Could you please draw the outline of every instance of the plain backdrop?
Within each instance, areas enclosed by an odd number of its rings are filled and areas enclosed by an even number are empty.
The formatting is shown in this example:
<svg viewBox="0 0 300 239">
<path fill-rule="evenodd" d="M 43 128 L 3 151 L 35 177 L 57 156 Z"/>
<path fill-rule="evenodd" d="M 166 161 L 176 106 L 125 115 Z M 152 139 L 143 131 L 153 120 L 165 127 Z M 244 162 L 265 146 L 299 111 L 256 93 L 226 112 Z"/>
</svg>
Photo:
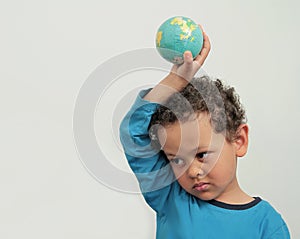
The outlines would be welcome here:
<svg viewBox="0 0 300 239">
<path fill-rule="evenodd" d="M 202 24 L 212 43 L 212 49 L 203 69 L 212 76 L 217 77 L 234 86 L 239 93 L 246 108 L 250 127 L 250 144 L 249 153 L 239 160 L 238 176 L 242 187 L 250 194 L 268 200 L 282 215 L 289 227 L 293 238 L 300 238 L 299 215 L 300 190 L 299 186 L 300 108 L 300 83 L 299 48 L 300 4 L 298 0 L 208 1 L 158 1 L 139 1 L 53 0 L 49 1 L 27 0 L 0 1 L 0 80 L 0 148 L 0 238 L 10 239 L 25 238 L 87 239 L 106 238 L 155 238 L 155 214 L 145 203 L 140 194 L 122 192 L 111 188 L 95 179 L 86 169 L 78 155 L 74 141 L 72 123 L 74 105 L 80 88 L 95 69 L 112 57 L 136 49 L 154 47 L 156 30 L 163 21 L 172 16 L 179 15 L 187 16 Z M 111 87 L 96 111 L 95 132 L 98 138 L 115 139 L 100 146 L 115 167 L 121 170 L 128 170 L 117 139 L 118 120 L 106 120 L 107 125 L 102 125 L 101 116 L 112 114 L 121 97 L 135 88 L 127 82 L 138 82 L 141 86 L 158 82 L 165 72 L 146 70 L 124 75 Z M 106 128 L 113 129 L 104 133 Z"/>
</svg>

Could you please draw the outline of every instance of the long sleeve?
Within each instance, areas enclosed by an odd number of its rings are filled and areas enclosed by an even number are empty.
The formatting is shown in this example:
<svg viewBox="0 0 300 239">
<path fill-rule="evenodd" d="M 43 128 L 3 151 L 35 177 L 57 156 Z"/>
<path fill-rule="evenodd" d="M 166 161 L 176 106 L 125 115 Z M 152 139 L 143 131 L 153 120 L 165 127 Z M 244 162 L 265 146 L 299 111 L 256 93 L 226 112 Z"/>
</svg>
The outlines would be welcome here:
<svg viewBox="0 0 300 239">
<path fill-rule="evenodd" d="M 122 121 L 120 127 L 120 138 L 124 151 L 125 155 L 132 170 L 135 174 L 139 183 L 141 191 L 147 203 L 157 212 L 161 211 L 171 189 L 171 185 L 175 180 L 174 175 L 163 153 L 154 149 L 151 144 L 151 138 L 150 140 L 148 129 L 151 118 L 157 108 L 158 104 L 144 100 L 143 97 L 147 92 L 146 90 L 140 93 L 133 105 Z"/>
<path fill-rule="evenodd" d="M 290 239 L 290 236 L 288 228 L 286 224 L 284 223 L 281 227 L 276 230 L 272 235 L 267 238 L 268 239 L 275 239 L 279 238 L 284 239 Z"/>
</svg>

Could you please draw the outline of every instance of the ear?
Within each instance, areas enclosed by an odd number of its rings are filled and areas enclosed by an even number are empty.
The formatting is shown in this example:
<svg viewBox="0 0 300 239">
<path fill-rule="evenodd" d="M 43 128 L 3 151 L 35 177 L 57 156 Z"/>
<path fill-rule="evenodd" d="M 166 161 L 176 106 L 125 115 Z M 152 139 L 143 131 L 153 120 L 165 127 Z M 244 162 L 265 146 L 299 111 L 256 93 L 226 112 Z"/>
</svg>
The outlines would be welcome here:
<svg viewBox="0 0 300 239">
<path fill-rule="evenodd" d="M 237 131 L 237 135 L 233 143 L 235 144 L 236 150 L 236 156 L 238 157 L 242 157 L 247 153 L 248 145 L 248 136 L 249 128 L 247 124 L 243 124 L 241 125 L 240 125 Z"/>
</svg>

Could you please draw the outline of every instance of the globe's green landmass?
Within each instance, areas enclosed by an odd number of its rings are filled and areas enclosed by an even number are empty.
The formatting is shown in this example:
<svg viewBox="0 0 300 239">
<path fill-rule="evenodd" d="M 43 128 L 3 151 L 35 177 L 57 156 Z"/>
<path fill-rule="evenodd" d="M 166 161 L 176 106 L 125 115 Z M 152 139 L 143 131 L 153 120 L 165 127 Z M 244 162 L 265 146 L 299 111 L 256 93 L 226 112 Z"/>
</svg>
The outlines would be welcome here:
<svg viewBox="0 0 300 239">
<path fill-rule="evenodd" d="M 168 19 L 160 26 L 157 32 L 156 37 L 156 47 L 160 55 L 166 60 L 175 64 L 181 64 L 183 61 L 183 53 L 188 50 L 192 53 L 194 59 L 198 55 L 202 48 L 203 42 L 203 37 L 202 32 L 198 25 L 194 21 L 189 18 L 181 16 L 177 16 Z"/>
</svg>

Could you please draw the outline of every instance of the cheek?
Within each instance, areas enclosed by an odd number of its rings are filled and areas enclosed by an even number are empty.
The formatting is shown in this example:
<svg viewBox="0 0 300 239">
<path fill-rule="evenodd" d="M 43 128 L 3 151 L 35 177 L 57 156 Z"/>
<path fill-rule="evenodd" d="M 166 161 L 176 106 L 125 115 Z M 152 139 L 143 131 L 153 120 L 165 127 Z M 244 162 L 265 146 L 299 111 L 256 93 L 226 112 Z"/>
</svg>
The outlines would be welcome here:
<svg viewBox="0 0 300 239">
<path fill-rule="evenodd" d="M 190 187 L 190 182 L 188 178 L 185 174 L 182 175 L 177 179 L 178 183 L 182 186 L 181 187 L 187 191 L 189 191 Z"/>
<path fill-rule="evenodd" d="M 220 181 L 221 183 L 222 181 L 224 182 L 227 180 L 231 179 L 235 174 L 236 170 L 236 162 L 233 160 L 226 160 L 228 161 L 221 162 L 221 161 L 217 163 L 216 164 L 213 169 L 212 169 L 208 175 L 212 178 Z"/>
<path fill-rule="evenodd" d="M 212 171 L 215 171 L 220 173 L 221 174 L 226 175 L 230 175 L 236 172 L 237 160 L 234 152 L 231 148 L 227 148 L 220 154 L 219 158 L 215 164 L 215 165 Z"/>
<path fill-rule="evenodd" d="M 188 178 L 189 178 L 187 174 L 187 168 L 185 167 L 182 168 L 172 167 L 173 172 L 178 182 L 182 185 L 182 184 L 186 184 L 188 182 Z"/>
<path fill-rule="evenodd" d="M 181 178 L 185 177 L 185 174 L 187 169 L 184 167 L 180 168 L 176 167 L 172 167 L 172 170 L 177 180 L 179 180 Z"/>
</svg>

